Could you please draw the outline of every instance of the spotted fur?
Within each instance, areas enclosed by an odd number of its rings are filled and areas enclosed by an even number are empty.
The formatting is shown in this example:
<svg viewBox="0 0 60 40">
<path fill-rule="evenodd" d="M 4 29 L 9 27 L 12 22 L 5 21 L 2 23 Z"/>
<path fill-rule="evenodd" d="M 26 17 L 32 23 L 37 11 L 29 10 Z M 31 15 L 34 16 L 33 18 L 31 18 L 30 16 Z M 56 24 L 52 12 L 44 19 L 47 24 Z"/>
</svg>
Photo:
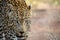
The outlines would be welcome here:
<svg viewBox="0 0 60 40">
<path fill-rule="evenodd" d="M 10 39 L 9 40 L 13 39 L 10 37 L 12 36 L 22 38 L 23 36 L 25 40 L 26 39 L 27 33 L 29 29 L 30 25 L 30 6 L 27 5 L 25 1 L 26 0 L 0 0 L 0 34 L 4 34 L 6 36 L 3 36 L 7 39 L 6 40 Z"/>
</svg>

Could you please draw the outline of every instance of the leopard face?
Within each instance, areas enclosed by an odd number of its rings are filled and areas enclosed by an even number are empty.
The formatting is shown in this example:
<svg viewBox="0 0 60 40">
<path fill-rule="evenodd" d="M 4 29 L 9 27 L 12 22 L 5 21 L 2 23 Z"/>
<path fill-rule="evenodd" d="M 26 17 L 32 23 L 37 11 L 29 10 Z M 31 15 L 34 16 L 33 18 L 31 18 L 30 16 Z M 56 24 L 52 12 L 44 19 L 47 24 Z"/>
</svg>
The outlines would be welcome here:
<svg viewBox="0 0 60 40">
<path fill-rule="evenodd" d="M 1 6 L 0 7 L 1 11 L 0 9 L 0 14 L 3 14 L 4 18 L 3 16 L 4 20 L 4 24 L 1 25 L 5 25 L 3 29 L 9 30 L 8 31 L 2 30 L 5 31 L 5 33 L 9 31 L 10 30 L 11 32 L 13 29 L 16 34 L 21 35 L 21 33 L 22 31 L 25 35 L 26 33 L 29 29 L 30 25 L 30 11 L 31 7 L 26 4 L 25 0 L 0 0 L 0 4 Z"/>
</svg>

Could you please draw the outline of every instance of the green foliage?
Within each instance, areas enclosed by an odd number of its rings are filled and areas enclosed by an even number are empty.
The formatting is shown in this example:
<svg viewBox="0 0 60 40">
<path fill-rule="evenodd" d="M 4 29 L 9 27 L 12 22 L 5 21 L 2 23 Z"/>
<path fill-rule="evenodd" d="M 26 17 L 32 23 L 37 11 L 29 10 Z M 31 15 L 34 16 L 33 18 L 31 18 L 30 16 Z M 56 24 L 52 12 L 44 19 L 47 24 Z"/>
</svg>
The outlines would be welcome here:
<svg viewBox="0 0 60 40">
<path fill-rule="evenodd" d="M 60 0 L 53 0 L 49 3 L 55 5 L 60 5 Z"/>
</svg>

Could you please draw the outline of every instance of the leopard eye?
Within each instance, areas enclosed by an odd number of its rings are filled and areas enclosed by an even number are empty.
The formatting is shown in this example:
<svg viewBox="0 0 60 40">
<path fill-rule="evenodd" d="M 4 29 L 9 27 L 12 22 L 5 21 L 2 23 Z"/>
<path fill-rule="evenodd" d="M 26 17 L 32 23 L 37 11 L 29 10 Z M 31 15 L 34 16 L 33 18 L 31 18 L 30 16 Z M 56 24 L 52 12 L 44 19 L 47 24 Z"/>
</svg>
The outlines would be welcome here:
<svg viewBox="0 0 60 40">
<path fill-rule="evenodd" d="M 8 11 L 11 12 L 13 7 L 13 5 L 12 4 L 8 4 Z"/>
<path fill-rule="evenodd" d="M 10 8 L 9 12 L 13 11 L 11 10 Z"/>
</svg>

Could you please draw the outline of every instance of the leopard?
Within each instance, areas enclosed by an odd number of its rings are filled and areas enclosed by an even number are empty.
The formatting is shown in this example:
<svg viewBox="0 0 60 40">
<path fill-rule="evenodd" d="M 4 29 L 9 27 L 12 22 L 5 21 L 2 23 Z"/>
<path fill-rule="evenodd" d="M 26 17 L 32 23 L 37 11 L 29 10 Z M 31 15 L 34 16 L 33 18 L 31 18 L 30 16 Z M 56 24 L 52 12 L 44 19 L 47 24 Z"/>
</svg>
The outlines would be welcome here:
<svg viewBox="0 0 60 40">
<path fill-rule="evenodd" d="M 28 6 L 25 0 L 0 0 L 0 40 L 27 40 L 28 34 L 30 30 L 31 19 L 30 21 L 31 17 L 31 12 L 30 14 L 31 10 L 31 6 L 29 4 Z"/>
</svg>

